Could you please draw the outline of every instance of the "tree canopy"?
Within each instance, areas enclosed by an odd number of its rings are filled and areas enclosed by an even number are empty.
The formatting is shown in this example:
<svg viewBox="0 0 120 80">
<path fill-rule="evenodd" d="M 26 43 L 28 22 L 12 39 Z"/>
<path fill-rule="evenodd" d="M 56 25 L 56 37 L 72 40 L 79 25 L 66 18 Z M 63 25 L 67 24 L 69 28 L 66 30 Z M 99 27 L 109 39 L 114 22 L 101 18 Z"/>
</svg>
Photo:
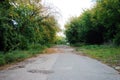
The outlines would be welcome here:
<svg viewBox="0 0 120 80">
<path fill-rule="evenodd" d="M 8 51 L 18 49 L 27 49 L 29 45 L 27 45 L 32 43 L 36 44 L 45 45 L 47 44 L 54 43 L 56 34 L 59 29 L 58 24 L 56 20 L 54 15 L 52 15 L 52 12 L 50 12 L 49 8 L 48 8 L 41 4 L 41 0 L 1 0 L 0 3 L 0 51 Z"/>
<path fill-rule="evenodd" d="M 70 20 L 66 25 L 66 34 L 67 38 L 70 43 L 80 43 L 95 44 L 112 43 L 116 45 L 120 45 L 120 17 L 119 19 L 120 15 L 120 1 L 118 0 L 96 0 L 96 2 L 93 8 L 82 11 L 84 12 L 78 17 L 76 17 Z"/>
</svg>

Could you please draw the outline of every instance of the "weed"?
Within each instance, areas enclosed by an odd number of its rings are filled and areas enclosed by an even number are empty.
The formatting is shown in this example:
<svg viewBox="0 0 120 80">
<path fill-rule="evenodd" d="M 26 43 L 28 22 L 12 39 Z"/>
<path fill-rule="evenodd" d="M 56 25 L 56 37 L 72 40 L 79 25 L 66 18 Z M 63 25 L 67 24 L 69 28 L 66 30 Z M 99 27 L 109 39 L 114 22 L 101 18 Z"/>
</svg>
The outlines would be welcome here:
<svg viewBox="0 0 120 80">
<path fill-rule="evenodd" d="M 103 45 L 84 45 L 80 47 L 77 47 L 76 49 L 77 51 L 81 51 L 85 54 L 89 56 L 97 59 L 102 61 L 111 65 L 116 65 L 120 64 L 120 47 L 116 47 Z"/>
<path fill-rule="evenodd" d="M 5 54 L 4 55 L 1 51 L 0 54 L 0 66 L 2 66 L 6 64 L 9 64 L 15 62 L 21 61 L 25 59 L 30 57 L 35 56 L 38 54 L 42 53 L 44 49 L 46 49 L 48 46 L 36 44 L 32 44 L 30 45 L 28 50 L 17 50 L 9 52 L 8 52 Z M 49 44 L 49 46 L 50 46 L 50 45 Z"/>
</svg>

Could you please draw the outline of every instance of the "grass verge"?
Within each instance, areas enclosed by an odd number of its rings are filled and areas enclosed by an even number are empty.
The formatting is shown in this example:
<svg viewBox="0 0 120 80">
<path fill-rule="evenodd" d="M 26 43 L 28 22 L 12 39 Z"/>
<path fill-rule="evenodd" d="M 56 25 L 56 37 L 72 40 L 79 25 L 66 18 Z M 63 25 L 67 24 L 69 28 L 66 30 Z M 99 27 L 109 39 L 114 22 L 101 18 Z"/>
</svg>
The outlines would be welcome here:
<svg viewBox="0 0 120 80">
<path fill-rule="evenodd" d="M 81 51 L 86 55 L 101 61 L 108 64 L 109 65 L 113 67 L 120 66 L 120 47 L 116 47 L 104 45 L 83 45 L 81 46 L 76 48 L 77 51 Z"/>
<path fill-rule="evenodd" d="M 48 46 L 44 45 L 46 46 L 42 45 L 42 46 L 38 44 L 34 45 L 32 45 L 34 44 L 30 45 L 28 50 L 17 50 L 5 53 L 5 54 L 1 52 L 0 53 L 0 67 L 1 67 L 5 65 L 17 62 L 25 60 L 27 58 L 29 58 L 37 55 L 38 54 L 42 53 L 46 48 L 50 47 L 50 45 Z"/>
</svg>

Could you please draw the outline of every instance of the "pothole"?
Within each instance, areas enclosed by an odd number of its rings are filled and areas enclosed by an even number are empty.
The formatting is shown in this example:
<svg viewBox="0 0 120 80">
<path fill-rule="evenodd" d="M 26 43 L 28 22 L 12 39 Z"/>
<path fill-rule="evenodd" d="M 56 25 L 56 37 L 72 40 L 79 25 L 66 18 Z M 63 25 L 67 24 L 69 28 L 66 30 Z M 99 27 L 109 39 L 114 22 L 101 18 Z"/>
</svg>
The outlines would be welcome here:
<svg viewBox="0 0 120 80">
<path fill-rule="evenodd" d="M 15 66 L 7 69 L 9 70 L 13 70 L 21 68 L 25 68 L 25 65 L 19 65 Z"/>
<path fill-rule="evenodd" d="M 54 73 L 54 71 L 50 70 L 28 70 L 28 72 L 32 73 L 36 73 L 49 74 Z"/>
</svg>

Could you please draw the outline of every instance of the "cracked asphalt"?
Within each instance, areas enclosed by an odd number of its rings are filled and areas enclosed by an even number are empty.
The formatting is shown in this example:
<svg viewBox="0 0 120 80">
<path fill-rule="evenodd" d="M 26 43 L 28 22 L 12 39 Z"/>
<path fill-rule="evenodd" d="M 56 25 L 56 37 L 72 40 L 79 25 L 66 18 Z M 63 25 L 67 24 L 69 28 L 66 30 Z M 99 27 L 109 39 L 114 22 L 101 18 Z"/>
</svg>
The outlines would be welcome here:
<svg viewBox="0 0 120 80">
<path fill-rule="evenodd" d="M 120 75 L 117 71 L 110 67 L 94 59 L 92 59 L 88 57 L 75 54 L 75 52 L 73 48 L 66 46 L 61 46 L 63 45 L 59 46 L 54 47 L 54 48 L 59 51 L 52 54 L 47 54 L 37 56 L 39 57 L 29 59 L 12 66 L 4 70 L 1 70 L 0 73 L 0 80 L 120 80 Z"/>
</svg>

